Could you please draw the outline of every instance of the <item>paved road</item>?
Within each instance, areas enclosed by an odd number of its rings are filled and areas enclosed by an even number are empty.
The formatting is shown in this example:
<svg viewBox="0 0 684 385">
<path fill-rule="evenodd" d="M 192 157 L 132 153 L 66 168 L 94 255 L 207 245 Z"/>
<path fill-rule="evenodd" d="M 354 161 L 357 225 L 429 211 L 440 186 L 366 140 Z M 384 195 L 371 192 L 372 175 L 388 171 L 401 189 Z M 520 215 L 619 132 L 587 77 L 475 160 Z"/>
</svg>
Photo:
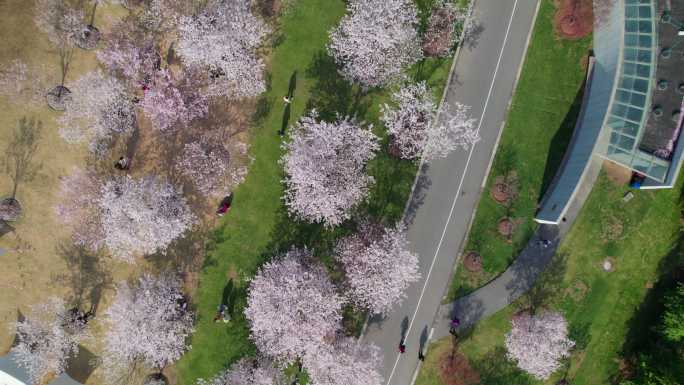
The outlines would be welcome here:
<svg viewBox="0 0 684 385">
<path fill-rule="evenodd" d="M 525 50 L 528 36 L 534 21 L 538 0 L 476 0 L 475 13 L 482 27 L 474 43 L 464 45 L 457 58 L 444 103 L 460 102 L 472 106 L 471 114 L 478 119 L 481 139 L 470 151 L 458 151 L 445 158 L 422 166 L 407 212 L 408 236 L 412 249 L 419 254 L 422 280 L 407 289 L 407 299 L 386 318 L 372 318 L 363 337 L 363 342 L 371 342 L 381 347 L 384 355 L 383 374 L 388 385 L 410 385 L 416 368 L 419 347 L 427 343 L 432 324 L 444 294 L 478 200 L 499 135 Z M 399 355 L 397 348 L 403 333 L 406 339 L 406 353 Z"/>
</svg>

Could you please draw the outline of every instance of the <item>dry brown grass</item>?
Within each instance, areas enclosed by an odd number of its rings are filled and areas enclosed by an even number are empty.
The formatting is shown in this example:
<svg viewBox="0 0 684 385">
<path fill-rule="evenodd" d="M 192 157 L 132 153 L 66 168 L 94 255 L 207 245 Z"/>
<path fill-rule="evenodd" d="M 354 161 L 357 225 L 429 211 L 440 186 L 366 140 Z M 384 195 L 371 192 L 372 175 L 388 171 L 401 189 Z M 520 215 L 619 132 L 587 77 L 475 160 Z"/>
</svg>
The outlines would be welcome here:
<svg viewBox="0 0 684 385">
<path fill-rule="evenodd" d="M 76 293 L 71 274 L 76 272 L 73 265 L 69 266 L 64 254 L 73 255 L 69 240 L 69 231 L 57 220 L 53 208 L 58 201 L 57 193 L 60 177 L 67 175 L 73 167 L 84 167 L 89 160 L 85 146 L 69 145 L 59 137 L 55 119 L 60 115 L 43 104 L 33 106 L 27 103 L 0 97 L 0 143 L 3 153 L 20 117 L 34 117 L 43 123 L 43 129 L 35 160 L 43 166 L 33 180 L 20 184 L 16 198 L 23 203 L 24 211 L 20 219 L 12 224 L 16 230 L 0 238 L 0 248 L 5 250 L 0 267 L 0 294 L 0 353 L 6 352 L 14 339 L 11 324 L 16 321 L 19 313 L 26 313 L 30 305 L 41 302 L 52 295 L 72 299 Z M 22 60 L 33 68 L 45 65 L 57 85 L 59 57 L 56 50 L 33 23 L 33 0 L 6 0 L 0 4 L 0 66 L 4 66 L 16 59 Z M 146 267 L 125 265 L 104 257 L 101 261 L 109 283 L 128 279 Z M 76 50 L 66 83 L 96 68 L 97 64 L 94 51 Z M 103 30 L 123 13 L 122 9 L 102 7 L 98 11 L 97 25 Z M 0 196 L 11 194 L 12 183 L 2 167 L 0 175 Z M 107 285 L 101 297 L 100 308 L 107 307 L 112 295 L 111 285 Z"/>
</svg>

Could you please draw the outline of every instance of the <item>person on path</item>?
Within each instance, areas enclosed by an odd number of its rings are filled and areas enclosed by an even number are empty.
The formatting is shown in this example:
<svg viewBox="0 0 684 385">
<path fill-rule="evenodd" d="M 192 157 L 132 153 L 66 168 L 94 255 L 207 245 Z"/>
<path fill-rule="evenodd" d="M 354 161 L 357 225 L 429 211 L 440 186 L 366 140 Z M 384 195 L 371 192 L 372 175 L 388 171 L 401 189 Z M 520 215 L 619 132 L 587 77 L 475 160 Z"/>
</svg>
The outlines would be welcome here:
<svg viewBox="0 0 684 385">
<path fill-rule="evenodd" d="M 219 217 L 224 215 L 225 214 L 230 210 L 233 196 L 232 192 L 222 200 L 219 207 L 216 212 Z"/>
<path fill-rule="evenodd" d="M 284 96 L 283 95 L 283 100 L 286 105 L 291 103 L 292 101 L 292 97 Z"/>
<path fill-rule="evenodd" d="M 457 318 L 453 318 L 451 321 L 450 326 L 449 333 L 455 336 L 457 335 L 457 331 L 455 330 L 459 327 L 460 323 L 460 320 Z"/>
<path fill-rule="evenodd" d="M 127 158 L 123 156 L 121 156 L 115 164 L 114 167 L 120 170 L 128 170 L 130 166 L 129 162 Z"/>
<path fill-rule="evenodd" d="M 424 356 L 423 352 L 421 348 L 418 353 L 418 358 L 420 361 L 424 361 L 425 357 L 425 354 Z"/>
<path fill-rule="evenodd" d="M 399 352 L 403 354 L 404 352 L 405 354 L 406 346 L 403 340 L 400 343 L 398 349 L 399 347 Z"/>
</svg>

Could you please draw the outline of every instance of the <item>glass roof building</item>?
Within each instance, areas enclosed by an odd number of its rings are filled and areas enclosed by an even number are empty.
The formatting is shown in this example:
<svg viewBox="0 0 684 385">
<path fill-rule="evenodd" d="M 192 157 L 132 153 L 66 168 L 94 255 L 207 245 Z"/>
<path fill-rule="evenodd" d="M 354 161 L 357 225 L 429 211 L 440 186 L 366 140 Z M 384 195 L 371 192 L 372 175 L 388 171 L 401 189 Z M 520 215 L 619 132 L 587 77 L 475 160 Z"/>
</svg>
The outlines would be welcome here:
<svg viewBox="0 0 684 385">
<path fill-rule="evenodd" d="M 679 47 L 684 39 L 684 26 L 675 20 L 684 20 L 684 3 L 664 0 L 594 0 L 594 55 L 590 60 L 582 106 L 574 132 L 560 168 L 545 196 L 535 219 L 541 223 L 559 223 L 582 186 L 592 185 L 598 174 L 597 162 L 608 160 L 642 175 L 645 179 L 641 188 L 668 188 L 673 186 L 681 165 L 684 142 L 678 140 L 682 125 L 681 110 L 684 98 L 684 43 Z"/>
</svg>

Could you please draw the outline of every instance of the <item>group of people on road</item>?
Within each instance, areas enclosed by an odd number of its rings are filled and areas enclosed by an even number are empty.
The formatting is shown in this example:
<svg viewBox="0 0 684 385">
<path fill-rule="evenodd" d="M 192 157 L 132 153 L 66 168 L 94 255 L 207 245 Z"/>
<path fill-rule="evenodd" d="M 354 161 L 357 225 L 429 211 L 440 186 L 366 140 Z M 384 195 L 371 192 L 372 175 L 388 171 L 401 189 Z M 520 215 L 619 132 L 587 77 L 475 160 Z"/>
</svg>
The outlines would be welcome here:
<svg viewBox="0 0 684 385">
<path fill-rule="evenodd" d="M 457 318 L 453 318 L 450 323 L 450 328 L 449 333 L 456 337 L 457 337 L 457 329 L 460 325 L 460 320 Z M 399 344 L 398 349 L 401 354 L 405 353 L 406 349 L 405 339 L 403 335 Z M 425 355 L 423 351 L 424 347 L 421 345 L 418 352 L 418 358 L 420 361 L 424 361 Z"/>
</svg>

